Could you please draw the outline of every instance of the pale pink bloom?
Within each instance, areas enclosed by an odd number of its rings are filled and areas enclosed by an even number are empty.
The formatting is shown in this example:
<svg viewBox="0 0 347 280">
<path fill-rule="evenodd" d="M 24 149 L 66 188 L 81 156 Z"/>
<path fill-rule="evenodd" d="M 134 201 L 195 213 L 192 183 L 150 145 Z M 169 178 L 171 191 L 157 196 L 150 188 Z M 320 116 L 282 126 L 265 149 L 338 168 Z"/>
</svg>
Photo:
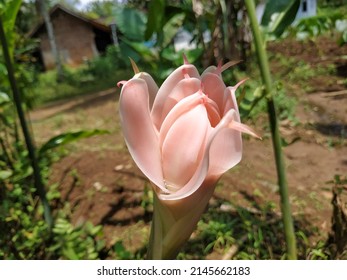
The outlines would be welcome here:
<svg viewBox="0 0 347 280">
<path fill-rule="evenodd" d="M 134 160 L 140 169 L 157 188 L 156 191 L 160 199 L 169 200 L 184 198 L 194 193 L 208 177 L 218 178 L 226 171 L 234 166 L 242 159 L 242 146 L 241 131 L 254 135 L 251 129 L 240 123 L 239 111 L 235 96 L 235 91 L 240 83 L 233 87 L 226 87 L 221 77 L 222 68 L 210 67 L 200 76 L 196 68 L 190 64 L 184 64 L 173 72 L 164 82 L 159 89 L 150 75 L 142 72 L 137 74 L 123 85 L 119 102 L 120 106 L 121 125 L 127 146 Z"/>
<path fill-rule="evenodd" d="M 221 77 L 221 72 L 232 64 L 216 67 L 212 66 L 208 68 L 200 75 L 195 67 L 185 61 L 185 64 L 175 70 L 164 82 L 160 89 L 149 74 L 143 72 L 135 74 L 133 78 L 126 82 L 120 82 L 123 86 L 119 100 L 121 124 L 127 147 L 139 169 L 146 175 L 153 184 L 155 193 L 154 202 L 154 213 L 149 254 L 150 258 L 173 258 L 182 244 L 189 238 L 214 191 L 215 184 L 223 173 L 240 162 L 242 155 L 242 146 L 241 131 L 256 136 L 252 130 L 240 122 L 239 112 L 235 94 L 236 89 L 243 81 L 234 86 L 227 87 Z"/>
</svg>

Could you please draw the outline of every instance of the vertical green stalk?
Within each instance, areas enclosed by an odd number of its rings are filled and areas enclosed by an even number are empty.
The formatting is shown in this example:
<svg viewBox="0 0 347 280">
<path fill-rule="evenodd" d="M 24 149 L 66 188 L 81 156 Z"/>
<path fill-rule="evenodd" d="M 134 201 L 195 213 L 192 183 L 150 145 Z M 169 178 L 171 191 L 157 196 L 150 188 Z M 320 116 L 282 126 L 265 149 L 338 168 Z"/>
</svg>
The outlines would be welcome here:
<svg viewBox="0 0 347 280">
<path fill-rule="evenodd" d="M 46 196 L 46 192 L 43 184 L 38 162 L 36 157 L 35 150 L 30 134 L 23 109 L 21 103 L 20 95 L 15 78 L 14 73 L 13 67 L 8 48 L 6 37 L 4 32 L 3 23 L 0 15 L 0 40 L 2 45 L 5 62 L 7 68 L 8 76 L 12 90 L 13 94 L 13 98 L 17 111 L 20 123 L 25 140 L 32 166 L 33 170 L 35 187 L 43 205 L 45 219 L 48 226 L 50 230 L 53 225 L 53 221 L 49 204 Z"/>
<path fill-rule="evenodd" d="M 285 165 L 282 151 L 280 134 L 279 131 L 275 105 L 272 94 L 272 84 L 266 51 L 266 47 L 262 39 L 255 12 L 254 2 L 251 0 L 245 0 L 255 44 L 262 78 L 267 98 L 267 105 L 272 137 L 274 152 L 275 156 L 281 203 L 282 216 L 287 246 L 287 255 L 289 259 L 297 259 L 296 241 L 291 213 L 286 176 Z"/>
<path fill-rule="evenodd" d="M 220 0 L 220 4 L 223 18 L 222 28 L 223 32 L 223 36 L 224 52 L 226 55 L 226 51 L 229 50 L 229 42 L 228 25 L 228 16 L 227 9 L 226 5 L 225 0 Z"/>
</svg>

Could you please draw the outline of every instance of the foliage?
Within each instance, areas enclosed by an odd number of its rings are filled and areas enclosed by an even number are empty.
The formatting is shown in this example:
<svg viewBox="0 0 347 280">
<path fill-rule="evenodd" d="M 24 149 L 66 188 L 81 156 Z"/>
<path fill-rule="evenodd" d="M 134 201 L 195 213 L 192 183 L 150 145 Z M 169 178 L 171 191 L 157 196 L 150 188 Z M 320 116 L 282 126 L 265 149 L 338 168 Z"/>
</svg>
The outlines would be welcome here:
<svg viewBox="0 0 347 280">
<path fill-rule="evenodd" d="M 13 58 L 15 75 L 17 80 L 17 85 L 27 106 L 31 108 L 32 100 L 30 99 L 32 86 L 37 77 L 31 54 L 36 46 L 36 41 L 26 38 L 23 34 L 22 30 L 15 24 L 18 13 L 20 14 L 21 1 L 15 0 L 6 0 L 4 6 L 0 10 L 1 12 L 8 45 L 11 58 Z M 10 92 L 10 87 L 7 75 L 7 71 L 4 62 L 4 60 L 1 49 L 0 54 L 0 90 L 6 92 Z"/>
<path fill-rule="evenodd" d="M 289 96 L 286 90 L 283 86 L 280 82 L 274 85 L 275 91 L 274 89 L 273 97 L 276 102 L 278 117 L 281 121 L 287 119 L 293 121 L 295 120 L 294 113 L 295 115 L 295 110 L 297 103 L 297 101 L 294 96 Z M 256 119 L 259 114 L 266 111 L 267 106 L 266 103 L 266 98 L 262 98 L 262 87 L 258 87 L 254 90 L 248 90 L 244 99 L 241 105 L 241 109 L 244 114 L 253 119 Z M 255 107 L 254 102 L 256 105 Z"/>
<path fill-rule="evenodd" d="M 113 18 L 113 12 L 115 8 L 117 8 L 114 1 L 110 0 L 98 1 L 100 0 L 95 0 L 90 2 L 89 2 L 83 11 L 87 14 L 86 15 L 92 18 L 97 18 L 95 19 L 101 18 L 106 19 L 106 22 Z"/>
<path fill-rule="evenodd" d="M 135 41 L 143 41 L 146 24 L 146 17 L 144 13 L 138 10 L 125 7 L 118 9 L 116 15 L 116 22 L 117 26 L 124 35 L 128 38 Z"/>
<path fill-rule="evenodd" d="M 209 208 L 202 218 L 193 237 L 188 242 L 183 251 L 178 257 L 180 259 L 202 259 L 213 256 L 217 253 L 220 256 L 241 260 L 272 259 L 283 259 L 285 256 L 285 241 L 283 233 L 283 226 L 281 222 L 281 218 L 275 210 L 275 203 L 270 201 L 262 204 L 259 204 L 254 201 L 251 208 L 244 208 L 219 199 L 214 206 Z M 298 217 L 295 222 L 296 224 L 296 235 L 298 239 L 299 259 L 329 259 L 331 258 L 323 241 L 316 244 L 310 244 L 309 237 L 314 233 L 315 229 L 303 218 Z"/>
<path fill-rule="evenodd" d="M 79 95 L 91 93 L 115 87 L 117 82 L 127 76 L 130 77 L 131 73 L 128 66 L 125 66 L 129 58 L 120 56 L 120 50 L 116 47 L 112 46 L 107 49 L 106 54 L 89 61 L 86 61 L 85 65 L 78 68 L 72 68 L 64 67 L 64 81 L 60 82 L 56 81 L 56 72 L 54 70 L 39 74 L 37 82 L 30 95 L 30 99 L 33 101 L 33 105 L 36 106 L 49 102 L 73 97 Z"/>
<path fill-rule="evenodd" d="M 288 4 L 288 0 L 283 0 L 279 1 L 267 1 L 265 9 L 264 14 L 261 21 L 261 25 L 265 27 L 266 32 L 270 37 L 274 35 L 274 38 L 279 38 L 290 24 L 292 24 L 295 18 L 300 5 L 300 0 L 291 0 Z"/>
<path fill-rule="evenodd" d="M 318 36 L 329 32 L 332 33 L 336 33 L 340 34 L 338 42 L 342 44 L 347 42 L 347 9 L 345 6 L 344 8 L 336 9 L 324 8 L 326 9 L 319 9 L 317 15 L 310 17 L 301 19 L 294 24 L 288 31 L 288 35 L 294 36 L 299 39 L 314 38 Z"/>
<path fill-rule="evenodd" d="M 15 36 L 15 34 L 13 31 L 17 14 L 19 10 L 22 0 L 5 0 L 0 2 L 0 15 L 4 24 L 4 28 L 8 43 L 9 48 L 9 52 L 12 56 L 13 52 Z"/>
<path fill-rule="evenodd" d="M 102 226 L 94 226 L 92 223 L 88 222 L 82 225 L 75 227 L 71 224 L 63 213 L 62 217 L 58 217 L 55 222 L 55 225 L 53 229 L 53 238 L 52 245 L 46 250 L 59 258 L 74 260 L 91 260 L 100 259 L 105 248 L 105 241 L 101 238 L 103 237 Z"/>
<path fill-rule="evenodd" d="M 96 130 L 91 130 L 89 131 L 85 130 L 74 132 L 64 133 L 54 137 L 50 139 L 40 147 L 39 151 L 38 152 L 40 158 L 44 157 L 48 151 L 52 150 L 52 149 L 78 140 L 96 135 L 99 135 L 108 133 L 108 131 L 104 130 L 94 129 Z"/>
<path fill-rule="evenodd" d="M 74 228 L 69 220 L 67 204 L 64 209 L 57 209 L 55 215 L 55 225 L 51 234 L 48 229 L 47 225 L 42 218 L 43 210 L 33 185 L 33 173 L 26 148 L 17 134 L 15 120 L 9 112 L 13 110 L 13 105 L 7 94 L 0 93 L 0 125 L 1 129 L 0 140 L 0 164 L 1 168 L 0 177 L 0 233 L 2 237 L 0 241 L 0 257 L 4 259 L 44 259 L 48 258 L 81 259 L 98 259 L 105 246 L 104 241 L 97 239 L 102 236 L 101 227 L 94 227 L 90 222 Z M 52 157 L 52 149 L 71 142 L 106 132 L 99 130 L 83 131 L 72 133 L 67 133 L 54 137 L 43 144 L 39 151 L 40 155 L 39 159 L 43 177 L 47 180 Z M 51 185 L 47 196 L 51 204 L 60 200 L 60 194 L 55 185 Z"/>
</svg>

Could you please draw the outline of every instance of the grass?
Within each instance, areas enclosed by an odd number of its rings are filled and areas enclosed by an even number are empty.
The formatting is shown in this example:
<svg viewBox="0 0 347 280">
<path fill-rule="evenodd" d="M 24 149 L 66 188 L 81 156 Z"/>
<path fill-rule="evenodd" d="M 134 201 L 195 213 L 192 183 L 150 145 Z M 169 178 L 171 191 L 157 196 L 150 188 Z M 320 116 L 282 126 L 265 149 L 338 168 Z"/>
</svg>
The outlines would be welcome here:
<svg viewBox="0 0 347 280">
<path fill-rule="evenodd" d="M 248 209 L 235 205 L 230 204 L 224 201 L 220 201 L 218 205 L 211 207 L 202 217 L 195 233 L 185 246 L 177 259 L 209 259 L 219 258 L 244 260 L 267 259 L 285 259 L 285 242 L 280 214 L 274 211 L 274 203 L 267 202 L 254 208 Z M 317 244 L 310 244 L 309 237 L 315 234 L 315 229 L 302 217 L 295 217 L 295 233 L 297 237 L 299 254 L 300 259 L 325 259 L 329 258 L 324 242 L 317 242 Z M 220 205 L 231 205 L 224 208 Z"/>
</svg>

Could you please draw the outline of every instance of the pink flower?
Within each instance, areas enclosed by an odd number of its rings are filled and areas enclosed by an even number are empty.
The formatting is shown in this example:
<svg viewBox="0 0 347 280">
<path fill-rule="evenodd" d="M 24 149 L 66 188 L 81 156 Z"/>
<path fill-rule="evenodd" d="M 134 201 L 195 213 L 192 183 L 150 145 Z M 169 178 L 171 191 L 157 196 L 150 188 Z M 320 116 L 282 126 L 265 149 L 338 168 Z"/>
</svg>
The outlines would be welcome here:
<svg viewBox="0 0 347 280">
<path fill-rule="evenodd" d="M 217 180 L 223 173 L 234 166 L 242 159 L 242 145 L 241 132 L 246 132 L 255 136 L 254 132 L 246 126 L 240 123 L 239 111 L 235 96 L 236 89 L 243 81 L 233 87 L 226 87 L 221 77 L 222 67 L 209 67 L 200 76 L 195 66 L 186 63 L 171 73 L 159 89 L 150 75 L 142 72 L 137 74 L 123 85 L 119 102 L 120 106 L 121 125 L 127 146 L 134 160 L 140 169 L 156 187 L 155 191 L 161 200 L 172 200 L 184 198 L 195 192 L 205 180 L 213 178 Z"/>
<path fill-rule="evenodd" d="M 200 75 L 195 67 L 185 61 L 185 64 L 178 68 L 167 78 L 159 89 L 151 76 L 144 72 L 136 73 L 134 77 L 126 82 L 120 82 L 123 86 L 119 102 L 120 110 L 121 124 L 126 143 L 133 158 L 140 169 L 149 179 L 154 187 L 154 210 L 148 257 L 152 259 L 170 259 L 176 256 L 181 246 L 188 240 L 213 193 L 217 181 L 223 173 L 234 166 L 242 159 L 242 146 L 241 131 L 256 136 L 254 132 L 245 125 L 241 124 L 238 107 L 235 96 L 236 89 L 243 81 L 232 87 L 226 87 L 221 77 L 221 72 L 229 67 L 232 63 L 217 67 L 212 66 L 208 68 Z M 135 72 L 139 71 L 133 64 Z"/>
</svg>

